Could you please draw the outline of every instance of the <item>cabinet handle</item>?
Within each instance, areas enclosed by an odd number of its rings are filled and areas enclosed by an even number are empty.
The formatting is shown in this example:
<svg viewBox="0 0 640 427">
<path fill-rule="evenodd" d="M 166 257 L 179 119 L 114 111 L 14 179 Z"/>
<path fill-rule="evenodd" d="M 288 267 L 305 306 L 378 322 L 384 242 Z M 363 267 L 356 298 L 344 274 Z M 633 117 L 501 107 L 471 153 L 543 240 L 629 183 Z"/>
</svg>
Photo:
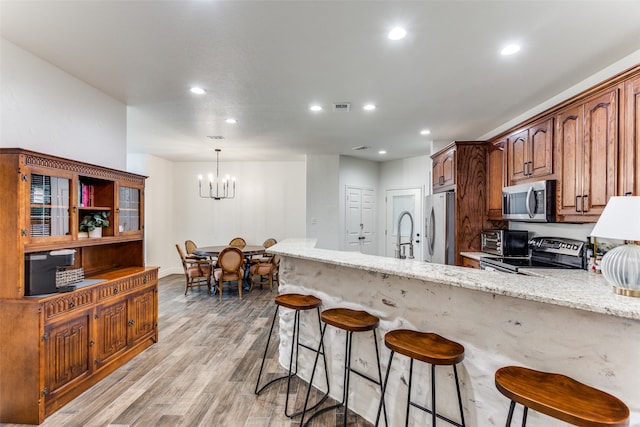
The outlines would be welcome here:
<svg viewBox="0 0 640 427">
<path fill-rule="evenodd" d="M 45 396 L 49 393 L 48 388 L 45 387 L 41 392 L 41 395 L 44 396 Z"/>
<path fill-rule="evenodd" d="M 75 302 L 71 300 L 67 303 L 69 304 L 69 308 L 71 309 L 75 307 Z"/>
<path fill-rule="evenodd" d="M 583 196 L 576 196 L 575 211 L 577 212 L 581 212 L 581 210 L 579 208 L 579 202 L 578 200 Z"/>
<path fill-rule="evenodd" d="M 523 172 L 524 176 L 528 176 L 529 175 L 528 170 L 528 162 L 524 162 L 523 165 Z"/>
<path fill-rule="evenodd" d="M 134 325 L 135 321 L 132 319 L 130 319 L 127 324 L 129 325 L 127 326 L 131 326 L 130 327 Z"/>
<path fill-rule="evenodd" d="M 113 288 L 113 293 L 116 294 L 118 293 L 118 288 L 116 287 Z"/>
<path fill-rule="evenodd" d="M 90 347 L 94 346 L 95 342 L 93 339 L 89 341 L 89 345 Z"/>
<path fill-rule="evenodd" d="M 77 211 L 77 207 L 75 206 L 74 205 L 72 209 L 73 213 L 76 213 Z"/>
<path fill-rule="evenodd" d="M 583 195 L 582 198 L 582 212 L 586 212 L 589 211 L 585 209 L 585 199 L 589 196 L 587 195 Z"/>
<path fill-rule="evenodd" d="M 147 279 L 149 279 L 145 276 L 143 279 L 143 284 L 147 284 Z"/>
<path fill-rule="evenodd" d="M 624 192 L 624 196 L 632 196 L 633 193 L 630 191 L 625 193 Z"/>
</svg>

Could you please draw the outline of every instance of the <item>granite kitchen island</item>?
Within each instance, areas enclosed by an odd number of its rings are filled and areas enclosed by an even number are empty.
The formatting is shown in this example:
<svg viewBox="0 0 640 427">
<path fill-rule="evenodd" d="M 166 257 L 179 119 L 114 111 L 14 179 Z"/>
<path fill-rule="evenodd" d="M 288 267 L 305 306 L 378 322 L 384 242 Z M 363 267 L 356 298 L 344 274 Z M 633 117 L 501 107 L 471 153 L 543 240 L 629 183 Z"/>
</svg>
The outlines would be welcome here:
<svg viewBox="0 0 640 427">
<path fill-rule="evenodd" d="M 458 369 L 467 426 L 504 426 L 510 400 L 498 392 L 494 385 L 494 373 L 500 366 L 515 365 L 564 374 L 620 397 L 631 409 L 631 426 L 640 427 L 640 299 L 616 295 L 600 275 L 577 270 L 536 270 L 536 276 L 518 275 L 427 263 L 315 248 L 313 240 L 287 240 L 269 249 L 282 257 L 280 293 L 308 293 L 323 299 L 323 309 L 343 307 L 365 310 L 381 318 L 379 336 L 393 329 L 404 328 L 435 332 L 464 345 L 466 357 Z M 393 364 L 386 396 L 391 426 L 404 425 L 409 358 L 397 355 Z M 326 339 L 332 398 L 341 399 L 344 341 L 344 333 L 328 327 Z M 375 385 L 352 377 L 349 407 L 370 421 L 375 419 L 380 394 Z M 447 367 L 438 367 L 436 371 L 438 392 L 438 410 L 453 418 L 459 419 L 452 370 Z M 354 367 L 373 376 L 377 375 L 375 356 L 370 333 L 354 334 Z M 430 399 L 428 365 L 415 363 L 412 399 L 426 404 Z M 293 314 L 282 309 L 280 320 L 280 363 L 287 367 Z M 302 317 L 301 333 L 305 341 L 318 343 L 316 314 L 305 313 Z M 530 411 L 528 426 L 547 427 L 568 425 Z M 300 376 L 308 381 L 315 354 L 304 350 L 300 354 Z M 428 414 L 412 408 L 410 425 L 429 425 Z M 380 338 L 382 370 L 385 374 L 389 353 Z M 313 384 L 322 389 L 324 376 L 317 373 Z M 521 414 L 521 407 L 516 410 L 516 418 Z"/>
</svg>

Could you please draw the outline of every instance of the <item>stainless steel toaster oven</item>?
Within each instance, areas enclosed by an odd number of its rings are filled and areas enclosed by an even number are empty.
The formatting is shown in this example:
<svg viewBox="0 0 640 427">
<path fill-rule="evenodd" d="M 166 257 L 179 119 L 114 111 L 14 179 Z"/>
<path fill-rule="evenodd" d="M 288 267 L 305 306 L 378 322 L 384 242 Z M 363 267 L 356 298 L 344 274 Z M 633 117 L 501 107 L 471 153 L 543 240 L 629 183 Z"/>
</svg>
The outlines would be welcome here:
<svg viewBox="0 0 640 427">
<path fill-rule="evenodd" d="M 528 246 L 528 232 L 525 230 L 484 230 L 481 234 L 481 248 L 482 252 L 503 256 L 528 256 L 529 249 Z"/>
</svg>

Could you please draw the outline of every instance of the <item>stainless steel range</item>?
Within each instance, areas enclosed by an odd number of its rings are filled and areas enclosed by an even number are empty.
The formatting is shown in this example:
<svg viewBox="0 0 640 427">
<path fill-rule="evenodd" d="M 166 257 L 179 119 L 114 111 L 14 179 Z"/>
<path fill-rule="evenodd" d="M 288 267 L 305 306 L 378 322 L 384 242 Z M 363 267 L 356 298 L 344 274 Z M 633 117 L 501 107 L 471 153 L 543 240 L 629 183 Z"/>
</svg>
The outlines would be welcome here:
<svg viewBox="0 0 640 427">
<path fill-rule="evenodd" d="M 572 239 L 552 237 L 534 237 L 529 242 L 529 247 L 531 252 L 530 257 L 504 257 L 500 258 L 488 257 L 480 257 L 480 268 L 487 270 L 493 270 L 512 273 L 519 273 L 521 269 L 546 268 L 586 269 L 585 242 Z"/>
</svg>

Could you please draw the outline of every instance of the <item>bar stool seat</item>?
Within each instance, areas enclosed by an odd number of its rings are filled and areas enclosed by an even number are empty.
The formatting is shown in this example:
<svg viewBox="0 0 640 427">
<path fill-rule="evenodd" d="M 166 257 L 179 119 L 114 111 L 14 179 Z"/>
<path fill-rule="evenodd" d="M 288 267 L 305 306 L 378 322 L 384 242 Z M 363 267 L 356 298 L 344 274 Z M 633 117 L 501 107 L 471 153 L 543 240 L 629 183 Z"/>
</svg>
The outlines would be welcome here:
<svg viewBox="0 0 640 427">
<path fill-rule="evenodd" d="M 519 403 L 524 406 L 523 421 L 522 426 L 526 425 L 527 408 L 531 408 L 536 411 L 577 426 L 586 427 L 626 427 L 629 423 L 629 409 L 621 400 L 607 393 L 584 384 L 564 375 L 538 371 L 522 367 L 508 366 L 499 369 L 495 374 L 495 385 L 500 392 L 511 400 L 506 426 L 510 426 L 515 404 Z"/>
<path fill-rule="evenodd" d="M 321 314 L 321 318 L 323 322 L 339 329 L 354 332 L 361 332 L 373 330 L 379 326 L 379 318 L 370 314 L 365 311 L 360 311 L 342 308 L 336 308 L 323 311 Z"/>
<path fill-rule="evenodd" d="M 299 341 L 300 312 L 316 309 L 318 319 L 318 332 L 322 331 L 320 320 L 320 307 L 323 301 L 313 295 L 293 294 L 282 294 L 275 297 L 274 300 L 276 307 L 262 361 L 256 384 L 255 392 L 256 396 L 272 384 L 281 380 L 287 379 L 287 386 L 285 406 L 285 415 L 291 418 L 301 414 L 303 412 L 289 413 L 289 399 L 291 378 L 297 375 L 298 359 L 299 348 L 302 347 L 313 351 L 317 351 L 318 355 L 322 354 L 325 368 L 325 379 L 327 386 L 327 391 L 324 395 L 312 408 L 314 408 L 319 405 L 327 399 L 329 394 L 329 382 L 328 373 L 326 369 L 326 360 L 322 338 L 322 336 L 317 350 Z M 291 348 L 288 372 L 286 375 L 273 379 L 260 388 L 259 387 L 262 374 L 271 338 L 280 307 L 295 310 L 293 330 L 293 335 L 291 341 Z M 295 371 L 293 369 L 293 361 L 294 349 L 296 354 Z"/>
<path fill-rule="evenodd" d="M 456 365 L 463 361 L 465 353 L 464 347 L 460 344 L 434 333 L 402 329 L 389 331 L 384 338 L 385 344 L 391 351 L 383 388 L 383 392 L 375 424 L 378 425 L 380 413 L 380 409 L 384 403 L 384 396 L 393 359 L 396 352 L 410 358 L 410 366 L 405 424 L 408 425 L 410 405 L 420 409 L 432 415 L 432 426 L 436 426 L 436 418 L 439 418 L 451 424 L 461 427 L 465 426 L 459 382 Z M 453 366 L 459 407 L 460 411 L 461 423 L 457 422 L 437 413 L 436 408 L 435 365 Z M 413 365 L 414 359 L 431 365 L 431 390 L 432 400 L 430 409 L 411 401 L 411 393 Z"/>
<path fill-rule="evenodd" d="M 342 308 L 327 309 L 321 313 L 321 318 L 324 324 L 321 337 L 321 343 L 326 331 L 327 325 L 346 331 L 344 376 L 343 383 L 343 393 L 342 402 L 328 407 L 323 408 L 311 415 L 305 423 L 305 418 L 306 412 L 311 408 L 307 408 L 307 404 L 318 358 L 317 354 L 305 400 L 305 407 L 300 424 L 303 427 L 309 424 L 313 418 L 329 410 L 344 407 L 343 424 L 347 426 L 349 382 L 351 372 L 382 387 L 382 374 L 380 368 L 380 362 L 376 331 L 380 322 L 379 318 L 365 311 Z M 353 332 L 365 332 L 372 330 L 373 334 L 378 373 L 378 380 L 372 378 L 352 368 L 351 369 L 352 338 Z M 385 418 L 386 421 L 386 407 L 383 407 Z"/>
</svg>

